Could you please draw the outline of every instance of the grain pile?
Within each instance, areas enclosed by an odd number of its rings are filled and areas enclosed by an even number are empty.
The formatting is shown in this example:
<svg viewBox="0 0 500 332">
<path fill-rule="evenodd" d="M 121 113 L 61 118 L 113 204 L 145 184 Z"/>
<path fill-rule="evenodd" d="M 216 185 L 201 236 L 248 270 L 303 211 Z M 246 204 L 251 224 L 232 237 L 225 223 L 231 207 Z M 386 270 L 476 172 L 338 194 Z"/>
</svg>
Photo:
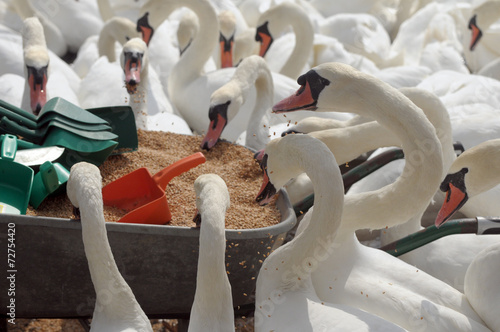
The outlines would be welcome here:
<svg viewBox="0 0 500 332">
<path fill-rule="evenodd" d="M 100 167 L 104 185 L 109 183 L 141 167 L 146 167 L 152 175 L 182 158 L 201 151 L 206 156 L 206 162 L 173 179 L 167 187 L 166 194 L 172 216 L 170 225 L 194 227 L 192 220 L 196 210 L 195 195 L 193 183 L 199 175 L 207 173 L 216 173 L 224 179 L 228 187 L 231 201 L 231 206 L 226 215 L 226 228 L 233 229 L 246 229 L 263 227 L 273 225 L 279 222 L 280 215 L 274 203 L 263 207 L 256 203 L 255 198 L 262 183 L 262 172 L 253 158 L 253 153 L 244 147 L 226 142 L 220 142 L 209 152 L 200 149 L 202 136 L 190 136 L 164 132 L 139 131 L 139 151 L 109 157 Z M 72 208 L 68 198 L 64 195 L 46 198 L 37 211 L 30 207 L 27 214 L 34 215 L 67 218 L 72 217 Z M 118 209 L 105 207 L 105 216 L 107 221 L 117 221 L 125 212 Z"/>
</svg>

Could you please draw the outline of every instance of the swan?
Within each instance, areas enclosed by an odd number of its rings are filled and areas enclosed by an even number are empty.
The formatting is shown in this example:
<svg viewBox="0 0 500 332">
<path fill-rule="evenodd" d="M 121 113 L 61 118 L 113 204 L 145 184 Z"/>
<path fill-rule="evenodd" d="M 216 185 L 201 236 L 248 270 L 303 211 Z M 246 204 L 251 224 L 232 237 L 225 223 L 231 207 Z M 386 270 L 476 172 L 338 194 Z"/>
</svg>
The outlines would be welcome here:
<svg viewBox="0 0 500 332">
<path fill-rule="evenodd" d="M 102 180 L 99 169 L 94 165 L 83 161 L 72 166 L 67 184 L 67 195 L 74 207 L 78 209 L 81 216 L 82 237 L 91 277 L 96 294 L 96 301 L 91 326 L 91 331 L 153 331 L 149 320 L 137 301 L 131 289 L 118 270 L 107 236 L 103 211 L 102 190 Z"/>
<path fill-rule="evenodd" d="M 217 44 L 217 39 L 219 35 L 217 14 L 211 4 L 206 0 L 199 1 L 189 0 L 184 1 L 174 0 L 167 1 L 151 0 L 141 8 L 141 17 L 138 21 L 138 29 L 143 30 L 143 39 L 150 37 L 152 32 L 151 27 L 158 25 L 153 22 L 161 22 L 175 9 L 181 6 L 186 6 L 198 15 L 200 30 L 188 48 L 171 71 L 168 80 L 168 95 L 173 105 L 189 125 L 193 132 L 202 133 L 209 127 L 209 119 L 201 114 L 208 107 L 211 94 L 217 89 L 230 80 L 236 68 L 226 68 L 202 74 L 202 69 Z M 278 100 L 289 93 L 295 85 L 294 81 L 286 76 L 273 73 L 274 92 L 273 101 Z M 246 122 L 251 113 L 244 108 L 253 109 L 253 103 L 246 103 L 243 107 L 242 114 Z M 281 122 L 294 121 L 307 116 L 306 111 L 294 117 L 279 118 Z M 242 127 L 234 137 L 226 136 L 228 140 L 236 140 L 246 127 Z M 252 96 L 256 89 L 252 89 Z M 270 125 L 276 124 L 271 121 Z M 255 100 L 251 96 L 250 100 Z"/>
<path fill-rule="evenodd" d="M 379 190 L 345 197 L 342 221 L 331 246 L 332 252 L 312 273 L 312 282 L 320 300 L 350 305 L 379 316 L 409 330 L 461 331 L 488 331 L 481 319 L 467 301 L 465 295 L 442 281 L 380 250 L 360 245 L 353 232 L 362 228 L 377 229 L 394 226 L 407 220 L 424 209 L 436 191 L 443 173 L 443 159 L 440 143 L 433 127 L 420 109 L 396 89 L 372 76 L 364 74 L 347 65 L 336 63 L 328 63 L 316 67 L 297 79 L 301 86 L 297 93 L 272 106 L 274 112 L 286 112 L 302 109 L 325 111 L 339 110 L 373 117 L 382 125 L 390 128 L 401 141 L 405 155 L 409 156 L 402 174 L 396 182 Z M 416 198 L 408 205 L 406 195 L 411 195 Z M 313 213 L 310 209 L 304 218 Z M 264 196 L 260 202 L 268 201 Z"/>
<path fill-rule="evenodd" d="M 132 39 L 125 43 L 120 57 L 120 63 L 123 69 L 125 76 L 125 85 L 130 96 L 129 103 L 133 110 L 136 121 L 136 125 L 138 129 L 157 131 L 167 131 L 186 134 L 193 134 L 182 118 L 174 114 L 170 102 L 163 92 L 161 85 L 158 79 L 154 80 L 155 76 L 150 76 L 153 72 L 149 65 L 148 52 L 148 48 L 145 42 L 141 38 L 137 37 Z"/>
<path fill-rule="evenodd" d="M 38 18 L 32 17 L 23 21 L 22 36 L 15 33 L 4 35 L 8 38 L 12 36 L 12 41 L 4 40 L 3 47 L 9 48 L 3 68 L 5 70 L 2 76 L 2 98 L 14 105 L 37 114 L 46 101 L 54 97 L 62 97 L 69 101 L 78 105 L 78 100 L 73 86 L 78 89 L 80 83 L 77 76 L 68 71 L 69 77 L 60 69 L 70 68 L 60 66 L 62 62 L 54 53 L 47 49 L 43 28 Z M 74 85 L 70 84 L 68 77 L 75 78 Z"/>
<path fill-rule="evenodd" d="M 316 191 L 314 219 L 302 233 L 270 254 L 264 261 L 257 278 L 256 293 L 255 330 L 261 331 L 404 331 L 400 327 L 377 316 L 351 306 L 323 300 L 319 297 L 311 280 L 311 273 L 318 264 L 322 264 L 321 260 L 331 252 L 329 246 L 340 224 L 344 197 L 342 179 L 334 157 L 324 144 L 315 138 L 305 135 L 290 135 L 270 141 L 265 150 L 265 158 L 267 162 L 267 173 L 271 181 L 276 187 L 280 187 L 299 173 L 305 172 L 311 177 Z M 296 271 L 303 268 L 303 273 L 298 276 Z"/>
<path fill-rule="evenodd" d="M 494 139 L 482 143 L 465 151 L 456 159 L 442 183 L 440 189 L 446 193 L 446 198 L 436 218 L 436 227 L 450 219 L 460 206 L 470 198 L 493 187 L 499 183 L 500 179 L 496 162 L 500 156 L 500 139 Z M 500 320 L 494 308 L 500 303 L 495 280 L 490 272 L 499 271 L 500 245 L 497 241 L 476 254 L 465 275 L 464 292 L 471 304 L 488 326 L 494 331 L 500 331 Z M 470 251 L 469 243 L 463 251 Z"/>
<path fill-rule="evenodd" d="M 230 81 L 215 91 L 211 96 L 209 113 L 210 123 L 201 144 L 202 149 L 210 150 L 216 143 L 225 130 L 231 131 L 231 123 L 241 121 L 241 116 L 238 117 L 241 106 L 246 102 L 250 90 L 254 85 L 257 92 L 255 98 L 255 105 L 250 118 L 246 126 L 245 139 L 243 145 L 255 150 L 263 149 L 270 139 L 277 137 L 281 132 L 276 133 L 276 126 L 269 127 L 270 119 L 272 115 L 270 111 L 273 101 L 273 88 L 272 75 L 264 59 L 257 55 L 253 55 L 244 59 L 237 68 L 233 76 Z M 240 127 L 245 126 L 243 123 Z"/>
<path fill-rule="evenodd" d="M 226 247 L 225 230 L 225 212 L 230 206 L 230 197 L 224 180 L 215 174 L 203 174 L 195 180 L 194 185 L 196 196 L 197 215 L 195 219 L 200 229 L 200 242 L 196 286 L 196 290 L 190 316 L 188 331 L 235 331 L 235 326 L 231 286 L 228 279 L 224 260 Z"/>
</svg>

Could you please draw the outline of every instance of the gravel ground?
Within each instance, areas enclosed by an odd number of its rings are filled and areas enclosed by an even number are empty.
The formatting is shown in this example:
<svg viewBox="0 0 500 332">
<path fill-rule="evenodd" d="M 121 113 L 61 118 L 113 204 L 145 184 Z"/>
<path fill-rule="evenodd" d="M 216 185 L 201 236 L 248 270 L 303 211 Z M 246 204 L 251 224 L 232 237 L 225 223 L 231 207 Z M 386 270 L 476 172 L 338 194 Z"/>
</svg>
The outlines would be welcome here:
<svg viewBox="0 0 500 332">
<path fill-rule="evenodd" d="M 77 319 L 16 319 L 16 325 L 8 324 L 7 327 L 7 332 L 87 332 Z M 163 320 L 157 319 L 155 320 L 151 320 L 154 332 L 178 332 L 178 325 L 177 320 Z M 253 332 L 253 318 L 237 318 L 235 322 L 236 327 L 235 332 Z"/>
</svg>

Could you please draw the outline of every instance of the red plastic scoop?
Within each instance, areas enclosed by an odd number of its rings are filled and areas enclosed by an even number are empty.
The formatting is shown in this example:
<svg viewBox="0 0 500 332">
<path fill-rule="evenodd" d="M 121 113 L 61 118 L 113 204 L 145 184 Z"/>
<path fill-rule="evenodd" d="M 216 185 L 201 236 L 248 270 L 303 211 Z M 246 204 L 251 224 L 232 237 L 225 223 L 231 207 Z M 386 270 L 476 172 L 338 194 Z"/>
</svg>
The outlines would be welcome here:
<svg viewBox="0 0 500 332">
<path fill-rule="evenodd" d="M 202 152 L 197 152 L 170 165 L 152 176 L 148 170 L 144 167 L 136 170 L 110 183 L 102 189 L 104 205 L 118 207 L 129 212 L 117 222 L 134 223 L 157 224 L 167 224 L 171 219 L 171 214 L 169 209 L 165 190 L 168 183 L 175 177 L 206 161 L 205 157 Z"/>
</svg>

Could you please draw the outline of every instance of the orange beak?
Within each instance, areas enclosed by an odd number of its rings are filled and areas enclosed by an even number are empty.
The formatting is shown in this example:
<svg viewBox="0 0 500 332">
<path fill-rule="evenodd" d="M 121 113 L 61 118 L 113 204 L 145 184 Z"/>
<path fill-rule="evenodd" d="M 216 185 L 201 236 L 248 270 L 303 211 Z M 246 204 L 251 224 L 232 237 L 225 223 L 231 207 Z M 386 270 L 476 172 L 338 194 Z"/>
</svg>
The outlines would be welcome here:
<svg viewBox="0 0 500 332">
<path fill-rule="evenodd" d="M 452 217 L 453 214 L 465 204 L 468 198 L 467 193 L 461 190 L 452 184 L 450 182 L 448 191 L 446 193 L 446 198 L 441 208 L 435 221 L 435 226 L 439 227 L 445 222 Z"/>
</svg>

